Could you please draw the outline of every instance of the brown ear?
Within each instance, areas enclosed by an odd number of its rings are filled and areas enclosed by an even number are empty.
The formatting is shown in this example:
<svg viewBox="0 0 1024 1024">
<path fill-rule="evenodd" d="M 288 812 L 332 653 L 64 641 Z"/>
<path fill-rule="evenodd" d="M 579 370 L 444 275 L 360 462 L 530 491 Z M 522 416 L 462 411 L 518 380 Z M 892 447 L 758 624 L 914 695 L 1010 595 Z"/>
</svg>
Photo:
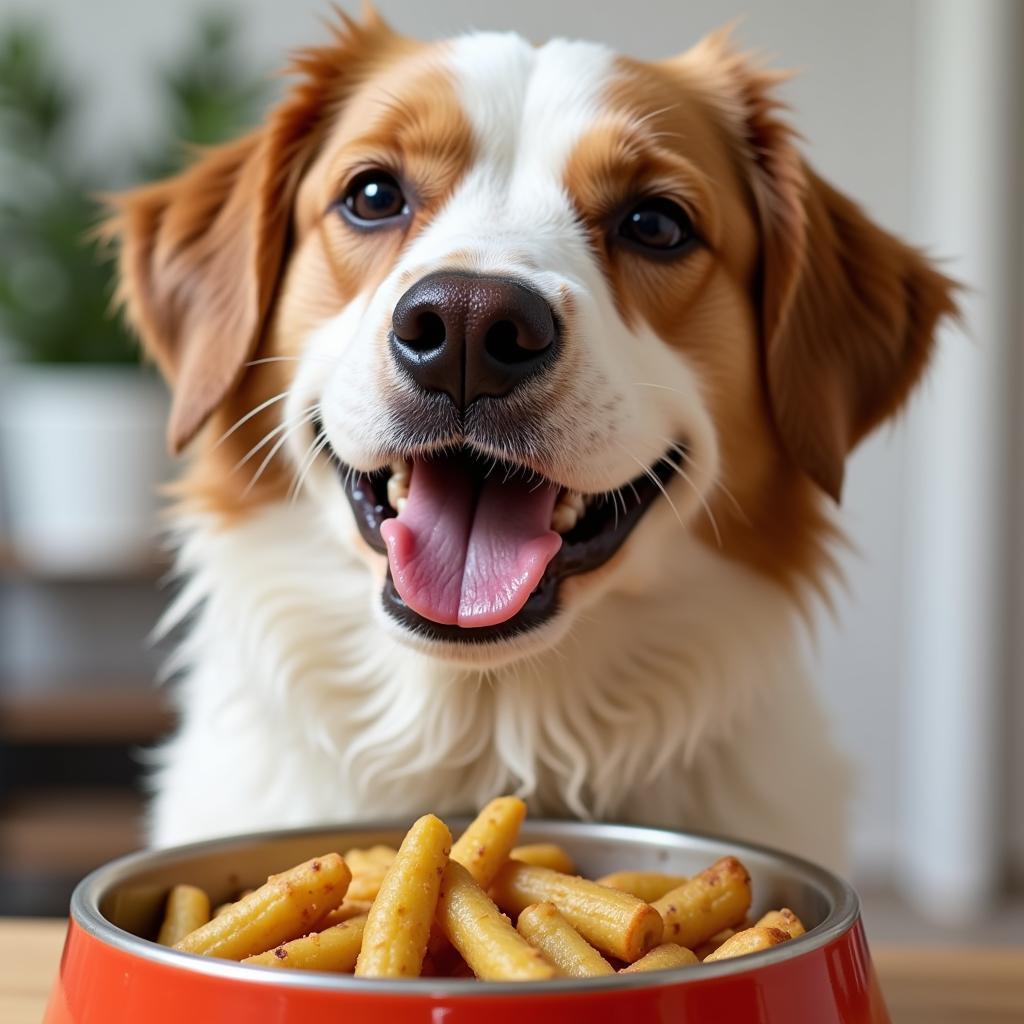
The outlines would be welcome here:
<svg viewBox="0 0 1024 1024">
<path fill-rule="evenodd" d="M 235 384 L 256 345 L 275 288 L 287 231 L 288 197 L 269 193 L 266 143 L 262 134 L 257 134 L 213 150 L 181 175 L 119 196 L 113 228 L 121 237 L 120 292 L 128 316 L 174 390 L 167 438 L 172 451 L 179 453 Z"/>
<path fill-rule="evenodd" d="M 775 425 L 787 454 L 826 492 L 839 501 L 847 454 L 867 432 L 899 408 L 928 363 L 939 318 L 956 313 L 953 295 L 957 285 L 937 271 L 923 254 L 875 225 L 858 206 L 829 186 L 807 167 L 793 144 L 793 132 L 779 116 L 772 89 L 785 75 L 761 70 L 731 47 L 727 31 L 705 39 L 687 58 L 713 70 L 714 100 L 736 142 L 757 209 L 762 236 L 760 290 L 765 379 Z"/>
<path fill-rule="evenodd" d="M 897 410 L 924 371 L 933 349 L 935 327 L 942 316 L 955 313 L 954 283 L 937 271 L 919 251 L 905 244 L 870 221 L 858 207 L 806 168 L 789 198 L 762 187 L 760 201 L 763 237 L 762 314 L 766 378 L 774 419 L 785 448 L 797 464 L 834 499 L 839 501 L 847 453 L 874 427 Z"/>
<path fill-rule="evenodd" d="M 396 37 L 372 9 L 358 25 L 343 15 L 332 45 L 300 51 L 291 68 L 303 76 L 262 129 L 238 141 L 208 150 L 196 164 L 179 175 L 111 199 L 113 213 L 103 233 L 121 241 L 119 296 L 146 349 L 172 385 L 173 397 L 167 438 L 172 452 L 179 453 L 237 384 L 261 337 L 272 306 L 288 245 L 294 195 L 302 175 L 358 66 L 384 41 Z"/>
</svg>

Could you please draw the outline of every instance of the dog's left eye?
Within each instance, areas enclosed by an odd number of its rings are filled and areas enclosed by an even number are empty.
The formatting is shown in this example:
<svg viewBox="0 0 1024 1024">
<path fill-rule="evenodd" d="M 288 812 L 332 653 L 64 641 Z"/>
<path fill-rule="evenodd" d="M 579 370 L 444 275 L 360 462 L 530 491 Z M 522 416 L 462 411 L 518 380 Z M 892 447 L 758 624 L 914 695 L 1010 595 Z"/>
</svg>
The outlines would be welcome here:
<svg viewBox="0 0 1024 1024">
<path fill-rule="evenodd" d="M 407 214 L 410 209 L 401 187 L 392 175 L 382 170 L 371 170 L 358 175 L 349 185 L 341 201 L 340 208 L 345 218 L 357 226 L 369 223 L 396 219 Z"/>
<path fill-rule="evenodd" d="M 642 201 L 632 208 L 619 223 L 618 236 L 634 246 L 663 253 L 670 253 L 680 250 L 689 242 L 696 238 L 696 231 L 690 218 L 683 208 L 673 201 L 662 197 L 654 197 Z"/>
</svg>

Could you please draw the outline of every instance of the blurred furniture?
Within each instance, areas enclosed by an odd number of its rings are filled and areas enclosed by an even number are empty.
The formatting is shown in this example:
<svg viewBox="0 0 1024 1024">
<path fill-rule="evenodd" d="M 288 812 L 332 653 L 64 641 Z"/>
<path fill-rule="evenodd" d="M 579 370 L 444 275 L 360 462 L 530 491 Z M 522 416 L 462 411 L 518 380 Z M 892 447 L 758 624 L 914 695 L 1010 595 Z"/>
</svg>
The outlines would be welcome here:
<svg viewBox="0 0 1024 1024">
<path fill-rule="evenodd" d="M 65 915 L 72 886 L 93 867 L 141 845 L 140 751 L 169 728 L 172 716 L 153 680 L 153 656 L 144 639 L 155 618 L 160 600 L 155 583 L 165 567 L 157 561 L 106 577 L 83 579 L 41 578 L 19 562 L 0 537 L 0 617 L 7 611 L 8 629 L 0 637 L 0 914 Z M 90 624 L 76 633 L 67 621 L 84 619 Z M 36 667 L 17 652 L 19 645 L 34 654 Z M 135 621 L 129 621 L 124 609 L 136 607 Z M 15 610 L 19 604 L 29 606 L 27 612 Z"/>
<path fill-rule="evenodd" d="M 874 949 L 874 956 L 894 1024 L 1017 1024 L 1024 1019 L 1024 949 L 882 947 Z M 7 1024 L 39 1024 L 59 962 L 64 932 L 64 922 L 31 920 L 0 920 L 0 1019 Z"/>
</svg>

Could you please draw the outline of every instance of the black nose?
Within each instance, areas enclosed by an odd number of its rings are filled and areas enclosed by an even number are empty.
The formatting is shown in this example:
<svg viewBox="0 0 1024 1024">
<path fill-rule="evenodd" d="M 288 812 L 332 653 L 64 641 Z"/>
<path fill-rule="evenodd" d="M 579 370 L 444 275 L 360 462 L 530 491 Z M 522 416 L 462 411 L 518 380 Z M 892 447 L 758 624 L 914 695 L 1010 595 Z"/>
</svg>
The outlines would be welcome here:
<svg viewBox="0 0 1024 1024">
<path fill-rule="evenodd" d="M 509 392 L 519 381 L 543 368 L 555 355 L 556 329 L 551 307 L 541 295 L 515 281 L 471 274 L 438 272 L 419 280 L 399 299 L 393 314 L 392 348 L 396 360 L 424 390 L 446 392 L 462 410 L 481 396 L 500 396 Z"/>
</svg>

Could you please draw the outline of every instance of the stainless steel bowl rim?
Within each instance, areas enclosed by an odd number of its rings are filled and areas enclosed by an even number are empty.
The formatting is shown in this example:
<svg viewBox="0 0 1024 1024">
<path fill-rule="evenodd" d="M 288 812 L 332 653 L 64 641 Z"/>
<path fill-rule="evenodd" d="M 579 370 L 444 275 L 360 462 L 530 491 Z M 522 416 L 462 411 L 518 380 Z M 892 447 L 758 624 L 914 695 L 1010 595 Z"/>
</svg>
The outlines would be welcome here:
<svg viewBox="0 0 1024 1024">
<path fill-rule="evenodd" d="M 859 899 L 851 886 L 833 873 L 808 861 L 766 847 L 705 834 L 619 824 L 530 819 L 530 832 L 542 832 L 545 840 L 555 842 L 575 836 L 676 846 L 683 840 L 689 849 L 728 847 L 741 861 L 745 853 L 773 859 L 803 880 L 823 890 L 833 907 L 826 920 L 803 936 L 766 951 L 705 965 L 584 979 L 564 978 L 533 982 L 481 982 L 475 979 L 371 979 L 342 974 L 253 966 L 176 951 L 123 930 L 106 919 L 99 910 L 103 895 L 141 870 L 157 867 L 187 855 L 239 846 L 243 847 L 274 839 L 331 833 L 401 830 L 408 828 L 408 818 L 278 830 L 219 838 L 186 845 L 128 854 L 92 872 L 77 885 L 71 899 L 71 917 L 85 932 L 105 944 L 145 960 L 230 981 L 357 994 L 440 998 L 543 995 L 664 986 L 731 976 L 777 964 L 828 945 L 843 936 L 859 919 Z M 450 824 L 456 828 L 470 820 L 452 817 Z"/>
</svg>

